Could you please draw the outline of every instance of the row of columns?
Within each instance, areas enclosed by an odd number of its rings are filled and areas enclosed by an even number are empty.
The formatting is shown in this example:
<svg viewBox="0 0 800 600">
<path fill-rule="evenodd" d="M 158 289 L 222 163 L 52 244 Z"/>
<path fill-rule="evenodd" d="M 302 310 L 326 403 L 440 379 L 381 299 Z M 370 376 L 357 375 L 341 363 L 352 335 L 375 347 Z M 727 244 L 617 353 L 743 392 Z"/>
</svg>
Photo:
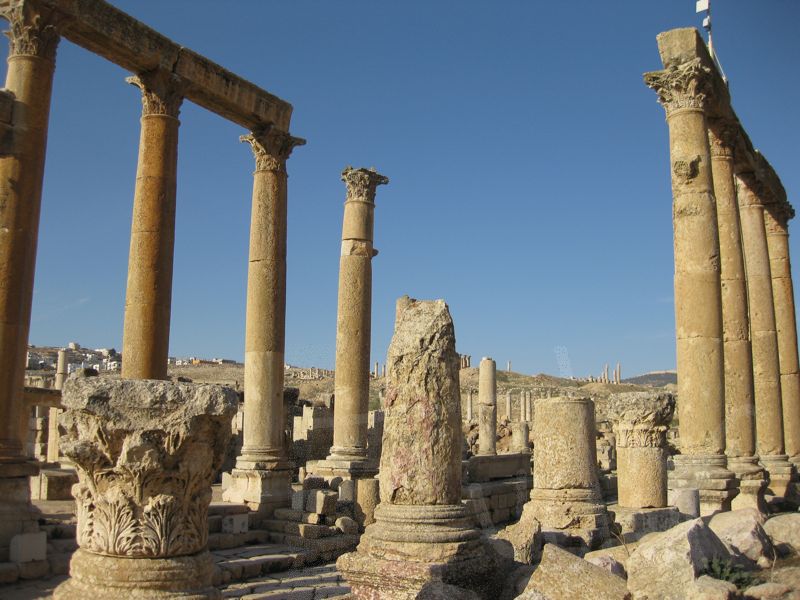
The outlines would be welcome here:
<svg viewBox="0 0 800 600">
<path fill-rule="evenodd" d="M 674 488 L 698 488 L 703 513 L 729 509 L 739 486 L 741 494 L 733 506 L 758 505 L 766 468 L 771 494 L 785 496 L 794 471 L 785 451 L 790 438 L 794 454 L 800 428 L 796 330 L 787 237 L 788 210 L 764 211 L 769 201 L 754 172 L 738 166 L 734 153 L 741 126 L 731 119 L 710 118 L 709 109 L 714 98 L 713 70 L 698 58 L 645 75 L 646 83 L 656 91 L 665 110 L 669 129 L 674 233 L 676 337 L 681 454 L 675 457 L 675 468 L 670 485 Z"/>
<path fill-rule="evenodd" d="M 519 412 L 517 421 L 522 422 L 527 422 L 532 421 L 533 405 L 532 392 L 528 390 L 521 390 L 519 398 Z M 464 415 L 464 420 L 468 422 L 473 420 L 474 416 L 474 396 L 475 390 L 469 388 L 466 393 L 466 398 Z M 512 391 L 507 389 L 505 397 L 505 416 L 510 421 L 514 420 L 512 417 Z M 481 377 L 479 368 L 479 379 L 478 402 L 481 405 L 480 385 Z M 496 391 L 495 393 L 495 407 L 496 405 Z M 480 413 L 477 417 L 480 418 Z"/>
</svg>

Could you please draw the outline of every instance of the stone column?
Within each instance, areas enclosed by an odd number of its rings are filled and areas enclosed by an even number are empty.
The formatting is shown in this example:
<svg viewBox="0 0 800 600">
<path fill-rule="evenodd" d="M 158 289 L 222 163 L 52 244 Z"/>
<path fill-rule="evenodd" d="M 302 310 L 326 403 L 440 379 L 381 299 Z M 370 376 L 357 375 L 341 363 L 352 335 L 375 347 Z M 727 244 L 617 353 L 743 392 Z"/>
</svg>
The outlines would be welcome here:
<svg viewBox="0 0 800 600">
<path fill-rule="evenodd" d="M 794 210 L 787 204 L 771 204 L 767 206 L 764 214 L 770 262 L 779 356 L 785 450 L 791 462 L 796 466 L 800 466 L 800 368 L 798 364 L 798 351 L 796 318 L 788 238 L 788 222 L 794 215 Z"/>
<path fill-rule="evenodd" d="M 526 407 L 527 392 L 524 390 L 520 390 L 519 411 L 519 422 L 528 422 L 528 417 Z"/>
<path fill-rule="evenodd" d="M 29 411 L 22 399 L 32 299 L 51 95 L 57 45 L 59 40 L 54 17 L 46 11 L 40 12 L 28 1 L 0 9 L 0 15 L 8 21 L 9 54 L 3 104 L 12 113 L 4 117 L 11 125 L 10 141 L 0 159 L 0 309 L 0 444 L 0 495 L 4 500 L 0 506 L 0 561 L 8 561 L 11 538 L 20 533 L 37 531 L 37 512 L 31 507 L 28 477 L 37 473 L 37 467 L 24 456 L 24 446 L 27 438 Z"/>
<path fill-rule="evenodd" d="M 496 364 L 494 360 L 488 357 L 483 357 L 479 366 L 479 444 L 479 455 L 496 455 L 496 432 L 497 414 L 496 391 Z"/>
<path fill-rule="evenodd" d="M 288 505 L 293 466 L 288 459 L 284 430 L 286 421 L 283 395 L 285 334 L 287 216 L 287 181 L 286 162 L 294 147 L 306 142 L 271 127 L 266 127 L 240 138 L 251 146 L 255 159 L 251 215 L 246 314 L 245 349 L 243 446 L 232 474 L 231 483 L 222 496 L 226 501 L 246 503 L 263 514 L 269 514 L 276 508 Z"/>
<path fill-rule="evenodd" d="M 466 422 L 472 421 L 473 417 L 473 390 L 470 388 L 468 391 L 468 396 L 466 406 Z"/>
<path fill-rule="evenodd" d="M 505 403 L 506 415 L 506 419 L 510 422 L 512 419 L 512 395 L 511 390 L 507 390 L 506 393 Z"/>
<path fill-rule="evenodd" d="M 760 461 L 768 473 L 769 481 L 767 492 L 775 496 L 784 497 L 793 477 L 793 468 L 785 452 L 783 426 L 779 354 L 771 273 L 762 197 L 763 193 L 753 173 L 739 173 L 737 179 L 737 194 L 740 212 L 743 246 L 746 269 L 752 346 L 755 397 L 756 443 Z"/>
<path fill-rule="evenodd" d="M 416 301 L 406 296 L 398 300 L 396 325 L 387 360 L 389 368 L 382 454 L 380 464 L 380 503 L 375 511 L 375 523 L 367 527 L 356 552 L 343 555 L 337 562 L 337 567 L 350 584 L 354 598 L 386 599 L 432 597 L 435 590 L 440 598 L 463 598 L 467 595 L 453 586 L 471 587 L 485 598 L 498 568 L 495 561 L 484 552 L 479 533 L 461 500 L 461 454 L 462 440 L 459 389 L 458 358 L 455 349 L 455 331 L 445 301 Z"/>
<path fill-rule="evenodd" d="M 747 296 L 747 288 L 742 247 L 740 222 L 733 168 L 733 152 L 739 129 L 737 124 L 718 119 L 709 120 L 709 135 L 712 170 L 720 244 L 721 293 L 722 302 L 726 417 L 725 425 L 727 465 L 739 480 L 740 493 L 732 500 L 732 508 L 756 507 L 763 510 L 763 489 L 766 483 L 762 469 L 755 454 L 755 406 L 753 380 L 753 369 Z"/>
<path fill-rule="evenodd" d="M 49 409 L 48 418 L 48 434 L 47 461 L 50 463 L 58 462 L 60 457 L 59 446 L 59 439 L 60 435 L 58 427 L 58 417 L 61 412 L 61 409 L 53 407 Z M 67 351 L 64 349 L 59 349 L 57 357 L 57 364 L 54 388 L 61 391 L 68 375 Z"/>
<path fill-rule="evenodd" d="M 133 208 L 123 335 L 122 377 L 132 379 L 166 379 L 169 342 L 176 203 L 176 189 L 179 112 L 183 98 L 182 85 L 177 77 L 165 71 L 157 70 L 126 79 L 142 91 L 142 110 L 139 152 Z"/>
<path fill-rule="evenodd" d="M 722 304 L 719 255 L 720 249 L 705 109 L 711 89 L 711 69 L 696 59 L 661 71 L 644 74 L 647 85 L 655 90 L 666 112 L 669 129 L 673 211 L 675 278 L 675 304 L 679 413 L 682 454 L 675 457 L 670 487 L 675 489 L 696 488 L 700 490 L 701 511 L 705 514 L 730 509 L 730 500 L 736 493 L 736 479 L 726 467 L 725 446 L 725 417 Z"/>
<path fill-rule="evenodd" d="M 532 391 L 525 391 L 526 419 L 527 422 L 531 422 L 533 419 L 533 406 Z"/>
<path fill-rule="evenodd" d="M 553 397 L 539 400 L 534 425 L 534 486 L 530 498 L 530 512 L 541 524 L 545 541 L 563 546 L 571 546 L 581 553 L 598 546 L 609 537 L 609 517 L 601 496 L 597 468 L 594 402 L 586 398 Z"/>
<path fill-rule="evenodd" d="M 80 547 L 72 556 L 69 579 L 53 592 L 56 600 L 115 599 L 122 597 L 175 598 L 220 598 L 219 592 L 211 585 L 214 563 L 207 549 L 209 506 L 213 481 L 224 459 L 239 399 L 233 389 L 216 386 L 90 377 L 69 379 L 64 390 L 65 411 L 60 420 L 66 432 L 62 439 L 64 451 L 77 465 L 79 483 L 73 488 L 77 507 L 77 541 Z"/>
<path fill-rule="evenodd" d="M 347 190 L 344 212 L 339 279 L 335 381 L 334 438 L 330 453 L 323 463 L 317 463 L 311 471 L 318 474 L 355 478 L 375 476 L 377 466 L 367 458 L 367 419 L 369 396 L 369 362 L 370 358 L 372 259 L 378 252 L 373 248 L 375 197 L 377 186 L 387 184 L 389 179 L 370 169 L 347 167 L 342 174 Z"/>
<path fill-rule="evenodd" d="M 667 466 L 666 433 L 674 412 L 675 400 L 671 394 L 646 392 L 630 392 L 611 395 L 607 413 L 613 424 L 616 441 L 618 488 L 618 502 L 621 507 L 632 508 L 661 508 L 667 506 Z"/>
</svg>

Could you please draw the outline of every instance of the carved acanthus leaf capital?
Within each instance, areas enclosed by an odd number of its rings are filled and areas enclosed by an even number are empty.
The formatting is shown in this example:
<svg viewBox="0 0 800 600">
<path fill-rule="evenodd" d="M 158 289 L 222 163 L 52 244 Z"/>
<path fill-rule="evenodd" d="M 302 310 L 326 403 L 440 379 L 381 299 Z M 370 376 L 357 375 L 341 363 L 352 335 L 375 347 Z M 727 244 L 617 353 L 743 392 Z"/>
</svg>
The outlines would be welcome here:
<svg viewBox="0 0 800 600">
<path fill-rule="evenodd" d="M 733 158 L 737 140 L 740 130 L 739 125 L 732 121 L 724 119 L 709 119 L 708 123 L 709 125 L 708 132 L 711 156 L 714 158 Z"/>
<path fill-rule="evenodd" d="M 712 94 L 712 72 L 710 68 L 702 64 L 699 57 L 688 62 L 659 71 L 645 73 L 644 77 L 645 83 L 657 93 L 659 103 L 664 106 L 668 115 L 673 111 L 684 108 L 690 108 L 705 109 L 707 102 Z"/>
<path fill-rule="evenodd" d="M 389 184 L 389 179 L 379 173 L 373 168 L 370 169 L 362 168 L 355 169 L 349 166 L 342 171 L 341 179 L 345 182 L 347 188 L 346 201 L 364 201 L 374 203 L 377 185 Z"/>
<path fill-rule="evenodd" d="M 142 116 L 158 115 L 178 118 L 185 91 L 185 84 L 177 75 L 159 69 L 126 78 L 127 82 L 141 89 L 143 107 Z"/>
<path fill-rule="evenodd" d="M 20 56 L 34 56 L 55 62 L 57 48 L 60 37 L 56 28 L 56 17 L 53 13 L 45 14 L 41 13 L 31 8 L 27 2 L 6 10 L 2 16 L 9 21 L 9 29 L 4 32 L 9 40 L 9 57 Z"/>
<path fill-rule="evenodd" d="M 266 126 L 262 129 L 240 137 L 240 141 L 249 143 L 254 154 L 256 162 L 256 171 L 267 171 L 286 172 L 285 164 L 294 147 L 305 145 L 307 140 L 291 136 L 289 133 L 281 131 L 270 126 Z"/>
</svg>

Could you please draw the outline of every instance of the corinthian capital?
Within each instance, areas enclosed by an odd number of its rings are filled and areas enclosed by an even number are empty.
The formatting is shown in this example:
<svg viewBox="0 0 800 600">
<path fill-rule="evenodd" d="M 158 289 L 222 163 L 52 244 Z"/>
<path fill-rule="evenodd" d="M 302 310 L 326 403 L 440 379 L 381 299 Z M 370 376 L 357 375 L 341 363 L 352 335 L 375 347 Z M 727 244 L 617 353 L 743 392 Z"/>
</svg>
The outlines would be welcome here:
<svg viewBox="0 0 800 600">
<path fill-rule="evenodd" d="M 735 146 L 740 129 L 738 124 L 730 120 L 717 118 L 708 120 L 708 131 L 711 156 L 714 158 L 733 158 Z"/>
<path fill-rule="evenodd" d="M 139 88 L 142 92 L 143 116 L 156 115 L 169 116 L 174 118 L 178 117 L 184 94 L 185 86 L 181 79 L 171 73 L 161 70 L 155 70 L 125 78 L 127 82 Z"/>
<path fill-rule="evenodd" d="M 355 169 L 349 166 L 342 171 L 341 179 L 345 182 L 347 188 L 346 201 L 351 201 L 356 200 L 374 203 L 377 185 L 389 184 L 389 179 L 379 173 L 373 168 L 370 169 L 362 168 Z"/>
<path fill-rule="evenodd" d="M 262 129 L 240 137 L 240 141 L 249 143 L 255 156 L 257 171 L 265 171 L 286 172 L 285 164 L 294 147 L 305 145 L 306 140 L 292 136 L 288 133 L 276 129 L 270 126 L 266 126 Z"/>
<path fill-rule="evenodd" d="M 644 74 L 645 83 L 657 93 L 659 103 L 665 107 L 667 114 L 682 108 L 693 108 L 704 109 L 712 93 L 711 69 L 701 63 L 700 58 L 695 59 L 660 71 L 649 72 Z"/>
<path fill-rule="evenodd" d="M 51 13 L 46 14 L 38 11 L 31 7 L 29 3 L 25 2 L 3 11 L 1 16 L 9 21 L 9 29 L 4 32 L 9 40 L 9 57 L 20 56 L 35 56 L 54 62 L 60 37 L 56 29 L 56 16 Z"/>
</svg>

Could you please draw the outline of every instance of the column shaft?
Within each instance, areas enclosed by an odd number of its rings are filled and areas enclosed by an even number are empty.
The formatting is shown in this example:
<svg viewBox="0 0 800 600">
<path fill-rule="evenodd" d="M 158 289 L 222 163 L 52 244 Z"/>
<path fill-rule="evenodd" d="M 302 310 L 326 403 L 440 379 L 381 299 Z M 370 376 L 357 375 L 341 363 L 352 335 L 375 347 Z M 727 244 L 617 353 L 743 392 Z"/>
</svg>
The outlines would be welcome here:
<svg viewBox="0 0 800 600">
<path fill-rule="evenodd" d="M 179 121 L 177 117 L 182 99 L 179 82 L 169 74 L 159 71 L 128 78 L 128 82 L 141 88 L 143 106 L 137 172 L 133 208 L 123 336 L 122 377 L 136 379 L 166 379 L 169 342 L 175 223 L 177 158 Z"/>
<path fill-rule="evenodd" d="M 496 455 L 496 428 L 497 414 L 496 391 L 496 362 L 490 358 L 483 358 L 479 366 L 479 440 L 479 455 Z"/>
<path fill-rule="evenodd" d="M 33 14 L 26 3 L 16 8 L 3 10 L 3 16 L 10 22 L 8 69 L 4 88 L 14 96 L 12 121 L 13 139 L 10 151 L 0 157 L 0 366 L 0 462 L 16 462 L 23 460 L 23 447 L 27 434 L 28 413 L 21 401 L 24 382 L 25 361 L 30 321 L 49 116 L 56 50 L 59 37 L 48 15 Z"/>
<path fill-rule="evenodd" d="M 376 252 L 373 247 L 374 199 L 377 185 L 388 183 L 388 179 L 372 170 L 347 168 L 341 175 L 347 186 L 347 198 L 345 204 L 340 263 L 337 320 L 334 424 L 333 445 L 330 458 L 359 461 L 366 460 L 371 320 L 371 288 L 372 278 L 371 261 Z"/>
<path fill-rule="evenodd" d="M 767 234 L 767 241 L 770 263 L 779 356 L 785 451 L 791 461 L 796 465 L 800 464 L 800 370 L 798 363 L 797 329 L 788 237 L 788 219 L 792 216 L 776 207 L 769 206 L 764 215 Z"/>
</svg>

